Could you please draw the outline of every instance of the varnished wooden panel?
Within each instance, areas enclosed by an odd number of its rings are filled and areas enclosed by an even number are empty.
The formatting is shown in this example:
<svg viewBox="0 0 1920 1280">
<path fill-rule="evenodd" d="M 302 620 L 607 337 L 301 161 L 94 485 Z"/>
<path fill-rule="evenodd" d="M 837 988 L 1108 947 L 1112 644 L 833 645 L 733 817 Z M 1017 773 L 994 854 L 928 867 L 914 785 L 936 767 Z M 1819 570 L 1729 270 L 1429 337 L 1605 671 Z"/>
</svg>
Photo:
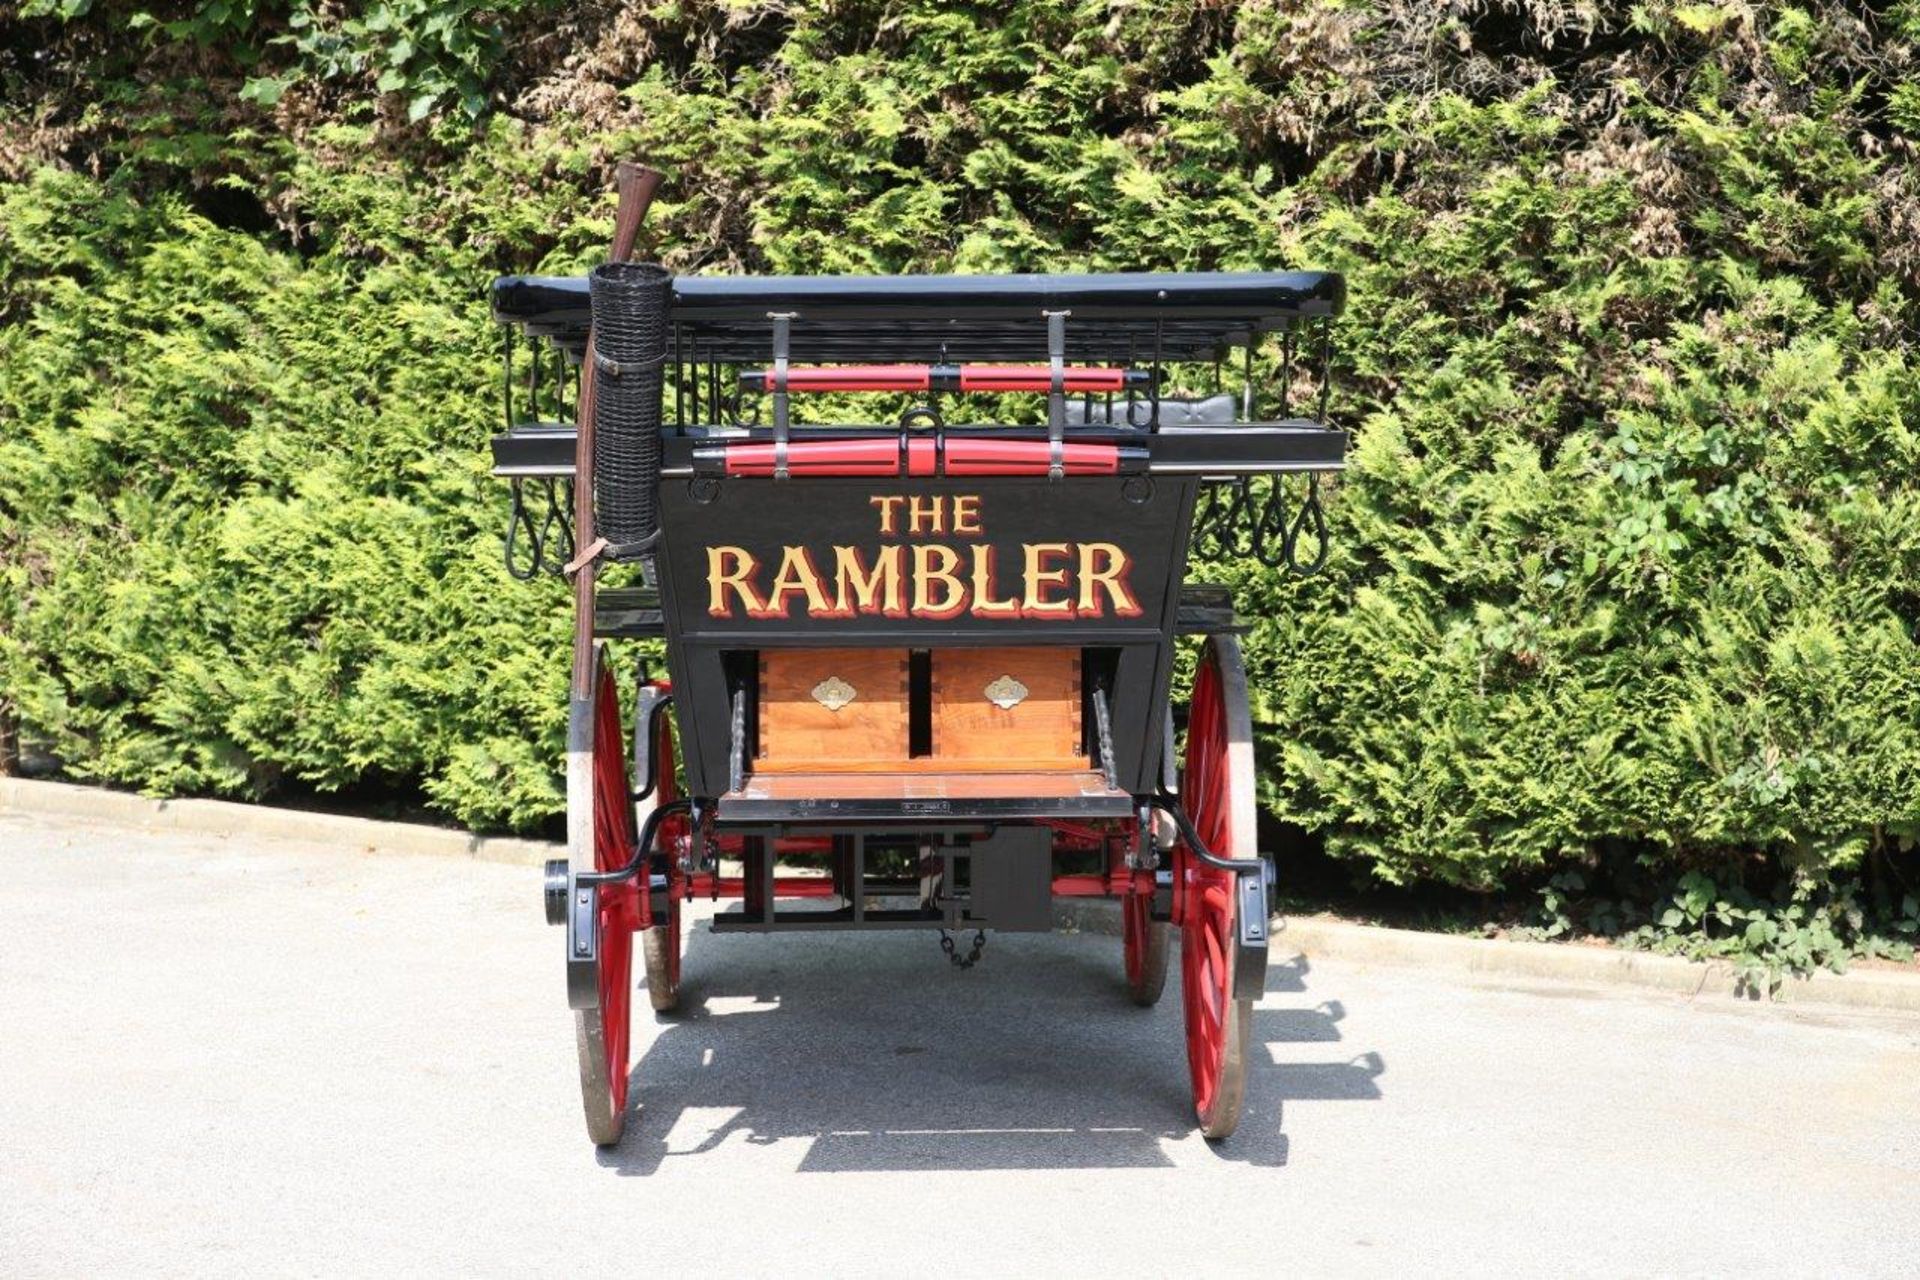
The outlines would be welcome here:
<svg viewBox="0 0 1920 1280">
<path fill-rule="evenodd" d="M 959 770 L 1012 770 L 1087 769 L 1089 763 L 1081 748 L 1080 652 L 1075 648 L 1025 648 L 936 650 L 932 656 L 932 759 L 941 767 Z M 990 701 L 985 690 L 1005 675 L 1027 687 L 1025 699 L 1009 709 Z"/>
<path fill-rule="evenodd" d="M 909 754 L 908 652 L 903 649 L 824 649 L 820 650 L 763 650 L 760 656 L 759 750 L 754 766 L 756 772 L 850 772 L 902 768 Z M 854 688 L 854 698 L 836 711 L 821 704 L 814 696 L 815 688 L 833 677 Z"/>
</svg>

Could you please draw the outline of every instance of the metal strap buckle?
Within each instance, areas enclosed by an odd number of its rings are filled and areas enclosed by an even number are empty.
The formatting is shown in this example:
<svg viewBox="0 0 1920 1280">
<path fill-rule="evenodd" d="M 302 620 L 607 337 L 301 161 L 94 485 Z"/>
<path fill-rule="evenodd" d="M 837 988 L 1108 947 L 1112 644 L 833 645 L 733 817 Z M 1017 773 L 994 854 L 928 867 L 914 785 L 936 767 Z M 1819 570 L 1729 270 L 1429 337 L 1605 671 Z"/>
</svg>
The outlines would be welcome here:
<svg viewBox="0 0 1920 1280">
<path fill-rule="evenodd" d="M 788 388 L 791 322 L 798 314 L 791 312 L 768 312 L 768 317 L 772 323 L 773 363 L 770 390 L 772 394 L 772 423 L 774 434 L 774 478 L 781 481 L 789 478 L 789 445 L 790 409 Z"/>
<path fill-rule="evenodd" d="M 1064 344 L 1065 322 L 1072 312 L 1066 310 L 1046 310 L 1041 313 L 1046 319 L 1050 374 L 1048 405 L 1049 479 L 1055 481 L 1064 477 L 1065 388 L 1064 365 Z"/>
<path fill-rule="evenodd" d="M 641 373 L 664 365 L 667 353 L 664 349 L 658 354 L 638 360 L 628 361 L 617 361 L 603 354 L 596 348 L 591 351 L 594 368 L 616 379 L 631 374 Z"/>
</svg>

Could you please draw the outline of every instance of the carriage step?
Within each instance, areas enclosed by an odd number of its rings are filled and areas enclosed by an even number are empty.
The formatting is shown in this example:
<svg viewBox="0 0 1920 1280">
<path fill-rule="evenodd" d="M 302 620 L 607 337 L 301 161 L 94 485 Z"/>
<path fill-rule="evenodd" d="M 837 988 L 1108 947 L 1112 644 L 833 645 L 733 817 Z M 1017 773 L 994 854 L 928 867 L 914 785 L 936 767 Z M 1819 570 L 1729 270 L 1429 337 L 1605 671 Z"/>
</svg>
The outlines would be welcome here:
<svg viewBox="0 0 1920 1280">
<path fill-rule="evenodd" d="M 601 638 L 663 638 L 665 634 L 664 619 L 657 591 L 651 588 L 604 589 L 597 593 L 594 618 L 594 635 Z"/>
<path fill-rule="evenodd" d="M 657 592 L 650 587 L 601 590 L 596 600 L 594 634 L 601 638 L 662 638 L 665 634 L 663 615 Z M 1247 625 L 1235 612 L 1231 589 L 1222 585 L 1207 583 L 1185 583 L 1180 589 L 1176 630 L 1177 634 L 1245 633 Z"/>
<path fill-rule="evenodd" d="M 1207 583 L 1185 583 L 1180 587 L 1175 634 L 1190 635 L 1207 635 L 1225 633 L 1241 634 L 1249 630 L 1248 625 L 1236 614 L 1231 588 L 1223 585 Z"/>
</svg>

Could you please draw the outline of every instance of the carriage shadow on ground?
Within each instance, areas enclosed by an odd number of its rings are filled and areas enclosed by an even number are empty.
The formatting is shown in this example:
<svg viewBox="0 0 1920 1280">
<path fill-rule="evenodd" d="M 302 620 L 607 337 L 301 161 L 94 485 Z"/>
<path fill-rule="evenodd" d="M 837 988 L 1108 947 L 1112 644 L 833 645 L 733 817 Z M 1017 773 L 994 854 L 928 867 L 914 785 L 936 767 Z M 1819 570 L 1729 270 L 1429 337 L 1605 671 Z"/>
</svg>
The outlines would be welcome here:
<svg viewBox="0 0 1920 1280">
<path fill-rule="evenodd" d="M 1162 1167 L 1174 1164 L 1164 1144 L 1194 1138 L 1180 1004 L 1177 947 L 1164 997 L 1155 1008 L 1136 1008 L 1123 993 L 1119 939 L 1096 935 L 992 935 L 981 965 L 963 973 L 946 963 L 933 933 L 710 935 L 701 921 L 687 937 L 682 1011 L 663 1020 L 634 1067 L 630 1096 L 637 1101 L 621 1145 L 600 1152 L 601 1162 L 625 1174 L 648 1174 L 737 1140 L 759 1145 L 804 1141 L 797 1167 L 802 1172 Z M 1213 1158 L 1269 1167 L 1288 1163 L 1287 1102 L 1378 1099 L 1379 1054 L 1298 1054 L 1287 1045 L 1337 1044 L 1345 1011 L 1339 1000 L 1312 1000 L 1304 956 L 1272 963 L 1264 1006 L 1255 1008 L 1244 1117 L 1236 1135 L 1211 1148 Z M 636 1043 L 646 1043 L 649 1013 L 643 996 L 636 1000 Z"/>
</svg>

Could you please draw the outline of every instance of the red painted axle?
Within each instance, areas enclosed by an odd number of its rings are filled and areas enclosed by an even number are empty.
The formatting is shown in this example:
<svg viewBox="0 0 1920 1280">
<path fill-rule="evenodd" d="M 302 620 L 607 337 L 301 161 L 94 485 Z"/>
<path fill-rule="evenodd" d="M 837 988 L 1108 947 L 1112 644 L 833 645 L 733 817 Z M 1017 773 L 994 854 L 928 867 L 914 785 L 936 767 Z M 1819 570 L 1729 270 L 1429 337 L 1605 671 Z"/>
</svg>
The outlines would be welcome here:
<svg viewBox="0 0 1920 1280">
<path fill-rule="evenodd" d="M 1052 882 L 1052 894 L 1057 897 L 1106 897 L 1133 894 L 1150 895 L 1156 890 L 1154 872 L 1132 871 L 1116 875 L 1086 874 L 1055 876 Z M 687 880 L 687 893 L 694 898 L 741 899 L 746 893 L 746 878 L 703 872 L 690 875 Z M 833 881 L 828 877 L 775 876 L 772 896 L 777 898 L 820 899 L 840 896 Z"/>
<path fill-rule="evenodd" d="M 827 854 L 833 852 L 835 846 L 833 836 L 785 836 L 774 839 L 775 855 Z M 719 849 L 724 856 L 737 858 L 742 856 L 746 847 L 746 837 L 738 835 L 723 835 L 718 837 Z"/>
<path fill-rule="evenodd" d="M 867 392 L 923 393 L 928 392 L 988 393 L 1051 391 L 1052 377 L 1049 365 L 962 364 L 958 365 L 846 365 L 789 369 L 786 388 L 789 393 Z M 1073 394 L 1099 394 L 1152 386 L 1151 372 L 1111 367 L 1067 367 L 1063 370 L 1063 391 Z M 772 389 L 773 370 L 743 371 L 740 376 L 742 390 L 757 392 Z"/>
<path fill-rule="evenodd" d="M 688 894 L 695 898 L 744 898 L 746 882 L 742 876 L 724 876 L 703 872 L 688 876 Z M 829 898 L 838 896 L 833 881 L 825 877 L 774 876 L 772 896 L 779 898 Z"/>
<path fill-rule="evenodd" d="M 1055 876 L 1052 882 L 1052 894 L 1057 897 L 1101 897 L 1134 894 L 1149 895 L 1156 891 L 1155 875 L 1152 871 L 1137 870 L 1129 872 L 1123 871 L 1113 875 L 1089 874 Z"/>
</svg>

